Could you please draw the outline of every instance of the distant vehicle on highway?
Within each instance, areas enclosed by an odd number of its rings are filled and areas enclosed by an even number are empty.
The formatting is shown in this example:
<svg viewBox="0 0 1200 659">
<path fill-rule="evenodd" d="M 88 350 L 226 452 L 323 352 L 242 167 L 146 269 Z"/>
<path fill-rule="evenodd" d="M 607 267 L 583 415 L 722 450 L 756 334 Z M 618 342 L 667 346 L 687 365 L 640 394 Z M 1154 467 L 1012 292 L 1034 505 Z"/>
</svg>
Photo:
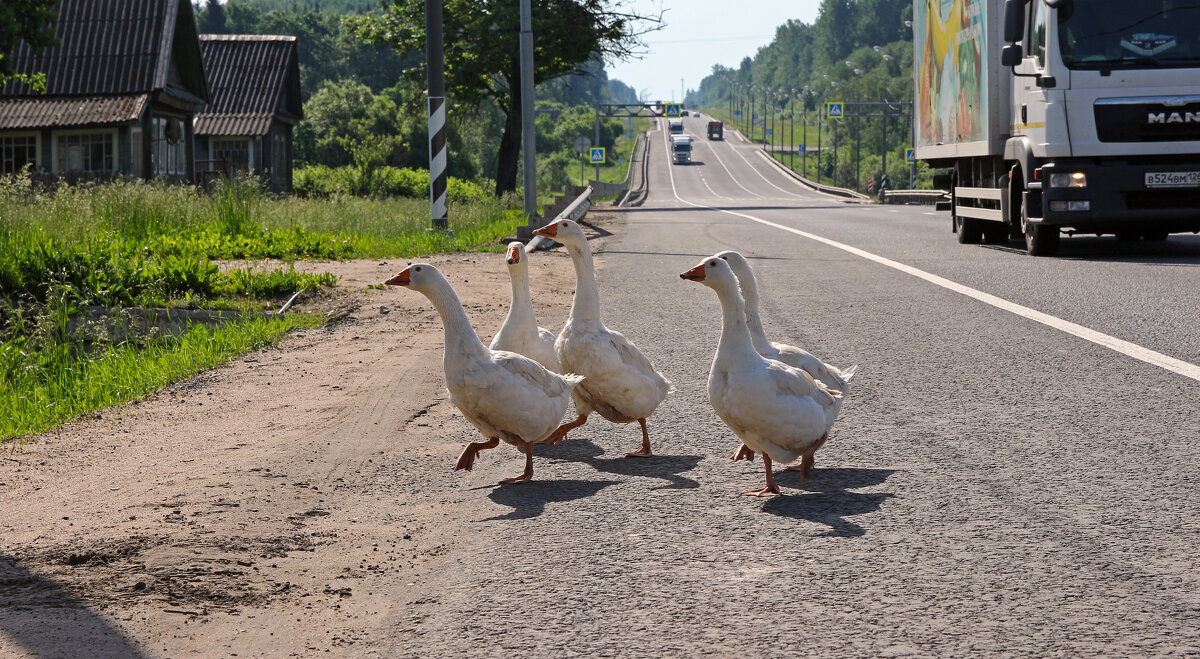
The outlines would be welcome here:
<svg viewBox="0 0 1200 659">
<path fill-rule="evenodd" d="M 692 140 L 690 136 L 684 135 L 674 135 L 672 139 L 673 164 L 687 164 L 691 162 L 692 148 Z"/>
<path fill-rule="evenodd" d="M 707 125 L 707 136 L 709 140 L 723 140 L 723 122 L 717 120 L 709 121 Z"/>
<path fill-rule="evenodd" d="M 669 133 L 673 135 L 683 135 L 683 124 L 681 119 L 676 118 L 672 118 L 668 120 L 669 122 Z"/>
</svg>

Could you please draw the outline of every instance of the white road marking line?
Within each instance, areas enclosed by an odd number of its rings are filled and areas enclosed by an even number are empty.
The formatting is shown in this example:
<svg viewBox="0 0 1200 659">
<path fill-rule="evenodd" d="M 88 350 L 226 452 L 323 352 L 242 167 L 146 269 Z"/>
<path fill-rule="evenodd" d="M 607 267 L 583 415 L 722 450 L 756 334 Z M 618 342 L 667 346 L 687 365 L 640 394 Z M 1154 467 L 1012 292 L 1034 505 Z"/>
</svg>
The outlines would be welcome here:
<svg viewBox="0 0 1200 659">
<path fill-rule="evenodd" d="M 735 184 L 754 197 L 758 196 L 752 191 L 743 186 L 731 172 L 725 164 L 716 149 L 710 146 L 710 149 L 716 157 L 719 163 L 726 172 L 729 177 Z"/>
<path fill-rule="evenodd" d="M 839 242 L 747 214 L 695 203 L 679 197 L 676 191 L 672 173 L 671 180 L 673 192 L 677 200 L 697 208 L 711 210 L 736 216 L 819 242 L 910 275 L 1000 309 L 1107 348 L 1134 359 L 1153 365 L 1200 382 L 1200 366 L 1168 356 L 1141 346 L 995 296 L 924 271 Z"/>
</svg>

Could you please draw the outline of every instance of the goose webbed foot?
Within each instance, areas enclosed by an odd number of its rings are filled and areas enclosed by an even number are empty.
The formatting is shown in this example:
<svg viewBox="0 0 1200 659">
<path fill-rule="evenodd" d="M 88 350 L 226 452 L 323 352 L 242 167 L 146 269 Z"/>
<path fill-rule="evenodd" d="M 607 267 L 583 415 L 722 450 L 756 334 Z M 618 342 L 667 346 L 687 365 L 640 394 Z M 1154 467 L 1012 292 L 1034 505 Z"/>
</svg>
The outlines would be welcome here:
<svg viewBox="0 0 1200 659">
<path fill-rule="evenodd" d="M 499 438 L 493 438 L 484 442 L 472 442 L 467 445 L 456 461 L 453 470 L 465 470 L 470 471 L 477 456 L 479 451 L 496 447 L 499 442 Z"/>
</svg>

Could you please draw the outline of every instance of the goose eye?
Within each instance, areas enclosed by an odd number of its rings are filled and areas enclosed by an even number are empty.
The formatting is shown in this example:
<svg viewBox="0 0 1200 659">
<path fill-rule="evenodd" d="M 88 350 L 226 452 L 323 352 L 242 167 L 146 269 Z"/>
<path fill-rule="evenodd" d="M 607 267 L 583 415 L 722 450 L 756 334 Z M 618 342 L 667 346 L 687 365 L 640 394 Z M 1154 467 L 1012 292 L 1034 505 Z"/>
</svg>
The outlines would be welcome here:
<svg viewBox="0 0 1200 659">
<path fill-rule="evenodd" d="M 715 260 L 709 263 L 710 266 L 715 267 L 717 266 L 717 262 Z"/>
<path fill-rule="evenodd" d="M 421 266 L 420 268 L 419 266 L 414 268 L 415 271 L 420 272 L 421 270 Z"/>
<path fill-rule="evenodd" d="M 564 228 L 568 227 L 567 226 L 565 222 L 560 224 L 560 227 Z"/>
</svg>

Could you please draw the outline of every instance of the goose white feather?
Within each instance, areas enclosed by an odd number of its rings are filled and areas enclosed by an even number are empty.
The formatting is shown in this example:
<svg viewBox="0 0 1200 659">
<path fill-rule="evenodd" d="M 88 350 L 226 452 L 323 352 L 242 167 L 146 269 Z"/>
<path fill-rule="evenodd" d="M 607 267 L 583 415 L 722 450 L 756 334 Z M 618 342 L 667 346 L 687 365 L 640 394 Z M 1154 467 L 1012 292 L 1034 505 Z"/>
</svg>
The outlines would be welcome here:
<svg viewBox="0 0 1200 659">
<path fill-rule="evenodd" d="M 851 379 L 857 369 L 857 365 L 841 370 L 824 362 L 803 349 L 786 344 L 771 342 L 764 331 L 759 310 L 759 297 L 757 280 L 746 259 L 737 251 L 724 251 L 715 255 L 727 262 L 736 277 L 745 306 L 747 323 L 755 350 L 761 355 L 804 370 L 830 388 L 848 393 Z"/>
<path fill-rule="evenodd" d="M 726 260 L 713 256 L 679 276 L 704 284 L 716 292 L 722 308 L 722 331 L 710 371 L 708 384 L 710 403 L 717 414 L 754 454 L 762 454 L 766 473 L 766 485 L 761 489 L 742 492 L 749 495 L 779 494 L 779 489 L 772 476 L 772 461 L 789 462 L 803 455 L 808 455 L 823 443 L 836 417 L 842 394 L 830 389 L 803 370 L 759 354 L 752 341 L 736 277 Z"/>
<path fill-rule="evenodd" d="M 534 232 L 561 242 L 571 256 L 576 276 L 576 288 L 570 314 L 556 341 L 556 348 L 564 370 L 584 375 L 586 379 L 572 393 L 578 415 L 577 419 L 561 427 L 558 436 L 547 443 L 554 443 L 561 440 L 569 430 L 585 423 L 588 416 L 594 411 L 610 421 L 620 423 L 638 421 L 642 428 L 643 440 L 641 448 L 625 455 L 647 455 L 651 453 L 646 420 L 665 399 L 671 389 L 669 381 L 659 373 L 637 347 L 619 332 L 607 328 L 602 321 L 597 283 L 591 249 L 580 226 L 572 220 L 557 220 Z"/>
<path fill-rule="evenodd" d="M 556 336 L 551 332 L 538 326 L 532 302 L 529 283 L 527 254 L 523 243 L 515 241 L 509 243 L 506 253 L 506 262 L 512 288 L 510 309 L 502 326 L 490 343 L 490 349 L 510 351 L 533 359 L 550 371 L 561 372 L 562 368 L 555 347 Z"/>
<path fill-rule="evenodd" d="M 406 286 L 424 294 L 433 304 L 442 320 L 445 330 L 444 372 L 450 400 L 488 441 L 469 443 L 454 468 L 470 470 L 476 456 L 480 450 L 494 447 L 501 441 L 523 448 L 526 454 L 526 469 L 523 474 L 502 482 L 527 480 L 532 477 L 532 445 L 548 438 L 559 426 L 570 400 L 570 392 L 584 377 L 576 375 L 552 373 L 532 359 L 512 352 L 492 350 L 483 346 L 473 328 L 457 295 L 447 280 L 433 265 L 413 264 L 386 282 L 390 285 Z"/>
</svg>

